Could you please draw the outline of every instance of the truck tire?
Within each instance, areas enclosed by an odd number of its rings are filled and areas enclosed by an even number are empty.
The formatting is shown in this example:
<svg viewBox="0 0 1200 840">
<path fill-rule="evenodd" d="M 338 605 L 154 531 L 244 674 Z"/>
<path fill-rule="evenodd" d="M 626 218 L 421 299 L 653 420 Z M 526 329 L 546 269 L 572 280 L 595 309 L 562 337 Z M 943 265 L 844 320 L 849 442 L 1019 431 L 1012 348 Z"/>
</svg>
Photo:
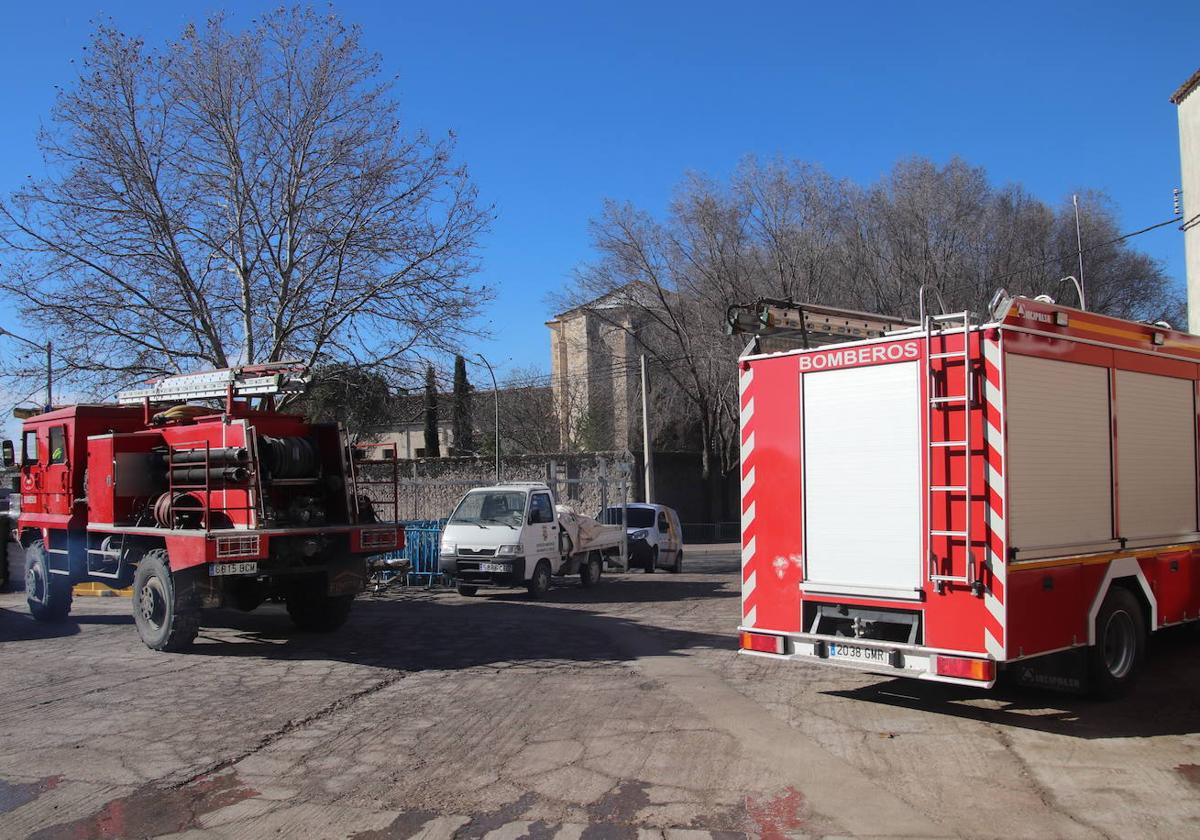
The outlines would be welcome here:
<svg viewBox="0 0 1200 840">
<path fill-rule="evenodd" d="M 49 572 L 44 540 L 36 540 L 25 549 L 25 577 L 26 599 L 31 614 L 36 620 L 44 622 L 63 622 L 68 617 L 72 604 L 73 592 L 69 577 L 62 575 L 54 575 Z"/>
<path fill-rule="evenodd" d="M 286 597 L 286 607 L 289 615 L 298 629 L 308 632 L 331 632 L 341 627 L 347 621 L 355 595 L 327 595 L 324 578 L 319 578 L 314 581 L 306 581 L 289 592 Z"/>
<path fill-rule="evenodd" d="M 1141 606 L 1137 598 L 1123 586 L 1113 585 L 1105 597 L 1096 618 L 1095 635 L 1096 644 L 1089 649 L 1089 665 L 1092 694 L 1103 699 L 1113 699 L 1126 693 L 1136 681 L 1144 661 L 1146 638 L 1146 625 Z"/>
<path fill-rule="evenodd" d="M 676 553 L 676 559 L 674 564 L 670 571 L 674 574 L 682 573 L 683 569 L 683 552 L 680 548 Z"/>
<path fill-rule="evenodd" d="M 199 630 L 200 605 L 193 583 L 194 570 L 173 573 L 170 569 L 168 554 L 165 549 L 152 549 L 143 556 L 135 571 L 133 585 L 133 614 L 138 632 L 145 645 L 154 650 L 175 652 L 183 650 L 192 644 Z"/>
<path fill-rule="evenodd" d="M 545 560 L 540 560 L 535 569 L 533 575 L 527 583 L 527 589 L 530 596 L 534 599 L 540 599 L 546 595 L 550 588 L 551 582 L 551 569 L 549 563 Z"/>
<path fill-rule="evenodd" d="M 472 585 L 460 584 L 455 587 L 459 595 L 466 597 L 472 597 L 476 595 L 478 591 L 478 587 Z"/>
<path fill-rule="evenodd" d="M 589 589 L 599 584 L 602 574 L 602 564 L 600 559 L 594 551 L 582 565 L 580 571 L 581 584 L 583 588 Z"/>
<path fill-rule="evenodd" d="M 9 562 L 11 531 L 11 523 L 7 515 L 0 514 L 0 592 L 5 591 L 8 587 L 10 575 Z"/>
</svg>

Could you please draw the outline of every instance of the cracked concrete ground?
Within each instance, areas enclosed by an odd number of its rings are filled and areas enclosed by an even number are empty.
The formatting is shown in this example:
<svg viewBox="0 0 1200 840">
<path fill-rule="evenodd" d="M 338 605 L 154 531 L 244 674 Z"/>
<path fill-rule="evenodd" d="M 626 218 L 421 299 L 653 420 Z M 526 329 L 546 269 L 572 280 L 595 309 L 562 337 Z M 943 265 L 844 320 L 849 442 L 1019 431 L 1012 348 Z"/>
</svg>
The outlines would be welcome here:
<svg viewBox="0 0 1200 840">
<path fill-rule="evenodd" d="M 931 837 L 1175 837 L 1200 835 L 1200 671 L 1195 633 L 1184 629 L 1155 639 L 1143 686 L 1128 700 L 1105 704 L 1051 694 L 971 691 L 738 656 L 734 650 L 738 608 L 735 555 L 691 556 L 686 574 L 610 576 L 594 591 L 567 584 L 537 604 L 511 592 L 465 599 L 451 592 L 400 590 L 360 599 L 346 628 L 328 637 L 296 634 L 281 607 L 211 615 L 192 653 L 155 654 L 139 644 L 124 599 L 77 599 L 71 622 L 56 628 L 31 622 L 19 592 L 0 597 L 0 838 L 154 837 L 199 838 L 550 838 Z"/>
</svg>

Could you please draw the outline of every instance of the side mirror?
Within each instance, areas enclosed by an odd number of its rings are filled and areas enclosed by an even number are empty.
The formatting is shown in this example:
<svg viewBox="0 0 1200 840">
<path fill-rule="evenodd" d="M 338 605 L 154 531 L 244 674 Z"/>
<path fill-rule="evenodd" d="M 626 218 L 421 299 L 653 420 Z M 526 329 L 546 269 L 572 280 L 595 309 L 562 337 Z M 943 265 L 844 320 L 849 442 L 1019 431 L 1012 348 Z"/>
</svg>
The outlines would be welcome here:
<svg viewBox="0 0 1200 840">
<path fill-rule="evenodd" d="M 15 452 L 12 440 L 4 440 L 0 446 L 0 461 L 5 468 L 12 468 L 15 464 Z"/>
</svg>

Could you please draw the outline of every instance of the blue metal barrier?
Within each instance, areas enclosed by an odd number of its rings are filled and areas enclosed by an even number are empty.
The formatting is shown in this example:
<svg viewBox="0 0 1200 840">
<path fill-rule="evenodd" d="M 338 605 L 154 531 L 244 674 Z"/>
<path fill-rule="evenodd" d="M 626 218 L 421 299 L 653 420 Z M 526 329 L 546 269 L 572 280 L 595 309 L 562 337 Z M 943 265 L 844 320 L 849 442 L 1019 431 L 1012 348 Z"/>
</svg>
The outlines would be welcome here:
<svg viewBox="0 0 1200 840">
<path fill-rule="evenodd" d="M 424 585 L 431 588 L 436 585 L 450 585 L 452 581 L 440 573 L 439 562 L 440 538 L 446 520 L 417 520 L 405 522 L 405 546 L 403 550 L 385 555 L 387 559 L 407 558 L 411 565 L 405 581 L 407 585 Z"/>
</svg>

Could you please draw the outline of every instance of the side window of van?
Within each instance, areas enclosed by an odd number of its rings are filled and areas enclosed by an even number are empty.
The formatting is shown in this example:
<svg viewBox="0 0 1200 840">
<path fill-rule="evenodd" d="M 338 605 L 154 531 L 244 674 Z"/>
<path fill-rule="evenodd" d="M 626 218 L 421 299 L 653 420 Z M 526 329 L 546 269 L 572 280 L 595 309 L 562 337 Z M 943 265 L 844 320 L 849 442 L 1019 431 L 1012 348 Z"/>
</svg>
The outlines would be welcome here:
<svg viewBox="0 0 1200 840">
<path fill-rule="evenodd" d="M 665 512 L 659 511 L 657 519 L 657 527 L 660 533 L 667 533 L 669 529 L 667 519 Z"/>
</svg>

